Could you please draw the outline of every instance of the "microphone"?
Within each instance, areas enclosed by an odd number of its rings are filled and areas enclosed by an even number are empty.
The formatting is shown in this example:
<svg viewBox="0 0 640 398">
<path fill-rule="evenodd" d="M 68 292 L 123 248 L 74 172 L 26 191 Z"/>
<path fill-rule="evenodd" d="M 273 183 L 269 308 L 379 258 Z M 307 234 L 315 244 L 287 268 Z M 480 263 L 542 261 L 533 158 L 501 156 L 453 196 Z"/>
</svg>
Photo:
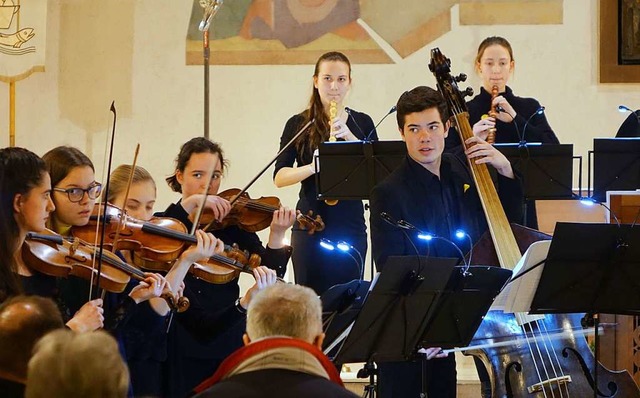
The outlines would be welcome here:
<svg viewBox="0 0 640 398">
<path fill-rule="evenodd" d="M 632 110 L 628 107 L 624 105 L 620 105 L 618 106 L 618 110 L 620 113 L 624 113 L 628 112 L 631 113 L 635 116 L 639 126 L 640 124 L 640 115 L 638 115 L 638 112 Z"/>
<path fill-rule="evenodd" d="M 390 108 L 390 109 L 378 123 L 365 135 L 355 119 L 355 118 L 351 117 L 353 118 L 355 124 L 359 131 L 364 137 L 363 141 L 367 141 L 366 142 L 370 141 L 370 138 L 373 133 L 382 122 L 391 114 L 397 111 L 397 106 L 395 105 Z M 345 110 L 349 116 L 353 116 L 351 114 L 351 109 L 345 106 Z"/>
<path fill-rule="evenodd" d="M 417 238 L 428 242 L 435 239 L 438 239 L 448 243 L 454 247 L 458 253 L 465 266 L 463 273 L 466 275 L 470 265 L 470 261 L 465 260 L 464 254 L 457 244 L 449 239 L 422 231 L 412 224 L 405 220 L 395 220 L 392 216 L 385 212 L 381 212 L 380 215 L 386 222 L 393 226 L 403 230 L 408 230 L 417 232 Z M 462 234 L 462 238 L 468 236 L 463 230 L 458 230 L 455 235 Z M 405 235 L 413 245 L 413 242 L 405 232 Z M 469 235 L 469 239 L 471 243 L 471 239 Z M 415 252 L 418 252 L 417 247 Z"/>
<path fill-rule="evenodd" d="M 537 115 L 542 115 L 544 112 L 545 108 L 544 106 L 540 106 L 527 120 L 524 125 L 522 135 L 520 141 L 519 146 L 526 146 L 526 142 L 525 137 L 527 127 L 530 121 Z"/>
<path fill-rule="evenodd" d="M 376 131 L 377 127 L 391 114 L 396 112 L 397 110 L 397 106 L 393 105 L 390 109 L 378 123 L 369 132 L 366 136 L 364 140 L 365 141 L 370 141 L 370 138 L 374 131 Z"/>
<path fill-rule="evenodd" d="M 199 3 L 204 9 L 203 18 L 199 25 L 199 30 L 203 32 L 208 31 L 210 27 L 211 20 L 215 16 L 223 2 L 223 0 L 200 0 Z"/>
<path fill-rule="evenodd" d="M 351 117 L 358 130 L 363 137 L 365 136 L 365 135 L 361 128 L 354 117 L 352 116 L 351 111 L 353 110 L 349 109 L 351 108 L 345 107 L 345 112 L 349 115 L 347 116 Z"/>
</svg>

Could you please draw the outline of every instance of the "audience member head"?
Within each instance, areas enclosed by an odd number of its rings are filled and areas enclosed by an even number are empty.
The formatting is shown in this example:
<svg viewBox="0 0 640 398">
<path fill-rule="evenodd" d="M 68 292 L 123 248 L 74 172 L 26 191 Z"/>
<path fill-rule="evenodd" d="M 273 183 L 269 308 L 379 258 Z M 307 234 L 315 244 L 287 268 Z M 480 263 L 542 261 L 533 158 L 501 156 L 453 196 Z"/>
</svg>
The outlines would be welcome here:
<svg viewBox="0 0 640 398">
<path fill-rule="evenodd" d="M 35 346 L 32 358 L 29 362 L 27 383 L 25 397 L 36 398 L 91 397 L 114 398 L 123 398 L 127 396 L 129 381 L 129 373 L 126 365 L 123 361 L 114 338 L 104 331 L 98 331 L 90 333 L 75 333 L 69 330 L 64 329 L 52 332 L 42 338 Z"/>
<path fill-rule="evenodd" d="M 50 299 L 38 296 L 15 296 L 0 304 L 0 375 L 24 383 L 27 376 L 27 366 L 34 346 L 39 339 L 50 331 L 64 327 L 63 319 L 55 303 Z"/>
<path fill-rule="evenodd" d="M 21 290 L 17 276 L 18 268 L 14 255 L 21 245 L 27 230 L 36 230 L 44 228 L 45 219 L 54 208 L 50 198 L 51 185 L 45 164 L 42 159 L 27 149 L 16 147 L 0 149 L 0 303 L 10 296 L 18 294 Z"/>
<path fill-rule="evenodd" d="M 280 284 L 274 284 L 257 293 L 248 306 L 246 333 L 244 337 L 245 344 L 268 337 L 285 336 L 302 340 L 321 348 L 324 337 L 322 330 L 322 310 L 321 301 L 312 289 L 300 285 Z"/>
</svg>

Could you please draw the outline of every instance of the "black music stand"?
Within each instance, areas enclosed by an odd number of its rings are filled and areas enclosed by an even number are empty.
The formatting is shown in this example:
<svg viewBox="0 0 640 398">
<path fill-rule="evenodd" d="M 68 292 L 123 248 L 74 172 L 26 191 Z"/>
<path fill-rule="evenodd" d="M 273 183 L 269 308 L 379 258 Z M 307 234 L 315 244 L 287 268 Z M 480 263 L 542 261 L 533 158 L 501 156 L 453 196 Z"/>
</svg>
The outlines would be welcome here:
<svg viewBox="0 0 640 398">
<path fill-rule="evenodd" d="M 590 161 L 593 153 L 593 191 L 592 198 L 599 202 L 606 202 L 606 191 L 637 190 L 640 186 L 640 138 L 594 138 L 593 151 L 589 151 L 589 173 L 591 172 Z M 592 179 L 589 177 L 589 184 Z"/>
<path fill-rule="evenodd" d="M 631 315 L 640 315 L 640 228 L 629 225 L 573 223 L 557 223 L 547 258 L 531 308 L 531 313 L 576 313 L 589 312 Z"/>
<path fill-rule="evenodd" d="M 573 144 L 536 144 L 528 143 L 523 145 L 517 144 L 493 144 L 497 149 L 507 157 L 515 171 L 519 172 L 523 179 L 525 199 L 530 200 L 561 199 L 572 199 L 574 196 L 572 188 L 573 180 Z"/>
<path fill-rule="evenodd" d="M 465 266 L 455 266 L 460 260 L 447 258 L 433 258 L 421 256 L 389 257 L 350 332 L 335 358 L 337 364 L 353 362 L 366 362 L 371 369 L 373 362 L 400 361 L 410 359 L 422 345 L 448 347 L 463 346 L 468 344 L 495 297 L 511 275 L 511 271 L 495 267 L 470 267 L 464 275 Z M 370 381 L 369 391 L 373 391 L 373 374 L 368 374 Z"/>
<path fill-rule="evenodd" d="M 338 141 L 320 143 L 318 161 L 320 165 L 320 172 L 316 174 L 317 193 L 317 200 L 346 200 L 353 199 L 358 200 L 367 199 L 374 186 L 385 178 L 400 165 L 406 155 L 406 144 L 402 141 Z"/>
<path fill-rule="evenodd" d="M 531 305 L 531 313 L 595 313 L 595 352 L 594 385 L 599 386 L 597 377 L 598 351 L 598 313 L 629 315 L 640 315 L 640 228 L 634 228 L 630 225 L 570 223 L 557 223 L 545 265 Z M 594 388 L 594 397 L 598 396 L 598 388 Z"/>
<path fill-rule="evenodd" d="M 335 346 L 341 342 L 336 340 L 340 339 L 343 333 L 353 322 L 361 310 L 368 294 L 371 285 L 371 281 L 359 280 L 357 279 L 344 284 L 335 285 L 322 294 L 320 298 L 322 303 L 323 315 L 323 329 L 325 336 L 323 350 L 327 350 L 331 345 Z M 331 354 L 336 351 L 332 349 L 325 353 L 332 359 L 335 356 Z"/>
</svg>

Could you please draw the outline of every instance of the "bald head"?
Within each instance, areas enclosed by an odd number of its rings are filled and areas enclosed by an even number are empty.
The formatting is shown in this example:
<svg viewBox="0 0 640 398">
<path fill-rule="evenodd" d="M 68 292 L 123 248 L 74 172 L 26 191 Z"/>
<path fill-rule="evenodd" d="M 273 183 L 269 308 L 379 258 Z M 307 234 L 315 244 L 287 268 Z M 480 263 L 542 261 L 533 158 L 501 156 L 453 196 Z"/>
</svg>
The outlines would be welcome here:
<svg viewBox="0 0 640 398">
<path fill-rule="evenodd" d="M 16 296 L 6 301 L 0 305 L 0 372 L 6 376 L 11 377 L 19 381 L 26 379 L 27 365 L 32 353 L 33 347 L 38 340 L 47 333 L 52 330 L 65 327 L 59 310 L 54 302 L 50 299 L 37 296 Z"/>
</svg>

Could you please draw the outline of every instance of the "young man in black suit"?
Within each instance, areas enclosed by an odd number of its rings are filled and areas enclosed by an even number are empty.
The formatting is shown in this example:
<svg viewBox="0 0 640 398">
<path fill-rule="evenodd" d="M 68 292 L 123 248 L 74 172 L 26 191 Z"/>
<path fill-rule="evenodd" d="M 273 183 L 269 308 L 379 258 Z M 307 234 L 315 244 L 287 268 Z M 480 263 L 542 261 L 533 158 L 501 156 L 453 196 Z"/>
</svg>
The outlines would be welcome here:
<svg viewBox="0 0 640 398">
<path fill-rule="evenodd" d="M 450 126 L 447 105 L 438 91 L 422 86 L 404 93 L 399 99 L 397 105 L 397 120 L 400 133 L 407 146 L 408 155 L 403 163 L 385 180 L 374 189 L 370 198 L 372 238 L 372 251 L 378 270 L 382 270 L 388 256 L 427 254 L 425 245 L 429 244 L 429 255 L 436 257 L 460 257 L 454 245 L 441 239 L 432 240 L 428 243 L 417 239 L 417 233 L 404 231 L 383 218 L 380 213 L 386 213 L 394 219 L 407 221 L 421 231 L 453 241 L 456 230 L 464 230 L 474 243 L 487 228 L 481 204 L 468 167 L 455 156 L 443 153 L 445 140 Z M 498 150 L 478 137 L 472 137 L 466 141 L 467 146 L 466 155 L 472 162 L 489 164 L 495 169 L 499 195 L 509 219 L 516 222 L 521 220 L 523 197 L 522 187 L 509 162 Z M 380 375 L 379 379 L 380 397 L 419 397 L 422 390 L 422 366 L 419 362 L 379 363 Z M 442 355 L 440 348 L 429 348 L 426 355 L 429 360 L 424 371 L 426 391 L 429 397 L 456 397 L 456 373 L 454 355 Z M 463 251 L 469 251 L 467 238 L 458 244 Z"/>
</svg>

